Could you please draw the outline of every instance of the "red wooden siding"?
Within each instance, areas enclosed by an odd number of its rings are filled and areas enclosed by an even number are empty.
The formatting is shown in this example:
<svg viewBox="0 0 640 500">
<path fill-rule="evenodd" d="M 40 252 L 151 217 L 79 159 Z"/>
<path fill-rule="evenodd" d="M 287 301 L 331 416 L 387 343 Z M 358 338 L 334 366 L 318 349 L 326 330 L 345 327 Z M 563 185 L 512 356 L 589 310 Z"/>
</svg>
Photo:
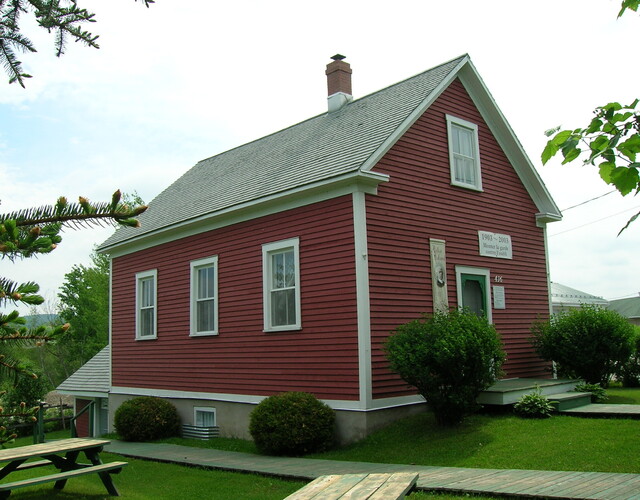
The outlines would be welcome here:
<svg viewBox="0 0 640 500">
<path fill-rule="evenodd" d="M 537 209 L 461 83 L 456 80 L 392 148 L 373 170 L 391 175 L 390 182 L 380 186 L 378 196 L 367 196 L 368 246 L 372 319 L 373 391 L 375 398 L 411 394 L 405 383 L 389 371 L 380 345 L 397 325 L 432 311 L 429 238 L 444 239 L 446 244 L 447 280 L 450 306 L 457 306 L 455 265 L 490 269 L 490 280 L 502 275 L 506 298 L 506 310 L 493 310 L 493 321 L 503 340 L 508 357 L 505 367 L 507 376 L 548 376 L 544 364 L 531 352 L 529 326 L 539 316 L 548 314 L 548 297 L 543 230 L 535 226 Z M 446 114 L 454 115 L 478 125 L 483 193 L 451 185 L 447 135 Z M 512 235 L 513 260 L 483 257 L 478 254 L 478 229 Z"/>
<path fill-rule="evenodd" d="M 89 435 L 89 431 L 90 427 L 89 422 L 91 412 L 92 411 L 88 410 L 77 418 L 76 423 L 77 437 L 94 437 Z M 91 403 L 91 400 L 76 398 L 75 401 L 75 410 L 76 414 L 80 412 L 83 409 Z M 98 411 L 100 410 L 94 407 L 94 411 Z"/>
<path fill-rule="evenodd" d="M 358 351 L 352 201 L 348 196 L 253 220 L 175 241 L 113 259 L 113 385 L 117 386 L 234 394 L 267 395 L 283 391 L 304 390 L 326 399 L 358 399 Z M 263 333 L 262 244 L 299 236 L 300 256 L 302 331 Z M 189 337 L 190 261 L 218 255 L 219 336 Z M 135 341 L 135 273 L 157 268 L 158 312 L 158 339 Z"/>
</svg>

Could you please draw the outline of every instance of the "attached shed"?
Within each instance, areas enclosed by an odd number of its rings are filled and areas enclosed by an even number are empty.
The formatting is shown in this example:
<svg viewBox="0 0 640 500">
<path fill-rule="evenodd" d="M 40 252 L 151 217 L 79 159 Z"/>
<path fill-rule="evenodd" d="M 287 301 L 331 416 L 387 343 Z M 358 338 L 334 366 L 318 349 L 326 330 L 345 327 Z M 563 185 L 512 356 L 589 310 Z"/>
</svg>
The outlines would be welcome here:
<svg viewBox="0 0 640 500">
<path fill-rule="evenodd" d="M 96 437 L 106 434 L 108 430 L 109 415 L 108 402 L 111 381 L 110 370 L 110 346 L 106 346 L 72 375 L 57 387 L 57 391 L 61 394 L 67 394 L 74 397 L 74 414 L 78 414 L 85 407 L 93 402 L 94 406 L 93 412 L 87 411 L 78 418 L 77 425 L 78 437 Z M 93 415 L 93 422 L 90 421 L 90 415 Z"/>
</svg>

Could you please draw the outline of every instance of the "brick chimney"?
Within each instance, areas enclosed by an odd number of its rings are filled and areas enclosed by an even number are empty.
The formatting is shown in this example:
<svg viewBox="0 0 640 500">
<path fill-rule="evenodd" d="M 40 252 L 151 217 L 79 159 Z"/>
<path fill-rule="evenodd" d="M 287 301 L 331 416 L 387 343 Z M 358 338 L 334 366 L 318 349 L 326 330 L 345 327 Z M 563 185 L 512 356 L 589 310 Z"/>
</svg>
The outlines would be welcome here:
<svg viewBox="0 0 640 500">
<path fill-rule="evenodd" d="M 328 64 L 326 68 L 328 95 L 328 108 L 329 112 L 337 111 L 353 100 L 351 84 L 351 77 L 352 71 L 349 64 L 343 61 L 346 57 L 339 54 L 332 56 L 333 62 Z"/>
</svg>

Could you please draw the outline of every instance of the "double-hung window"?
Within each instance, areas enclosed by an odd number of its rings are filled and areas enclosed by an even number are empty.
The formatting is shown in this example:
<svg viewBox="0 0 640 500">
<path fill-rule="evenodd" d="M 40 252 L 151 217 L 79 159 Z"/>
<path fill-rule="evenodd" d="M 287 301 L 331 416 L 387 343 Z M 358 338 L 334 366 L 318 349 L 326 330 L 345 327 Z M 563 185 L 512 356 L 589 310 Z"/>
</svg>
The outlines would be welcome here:
<svg viewBox="0 0 640 500">
<path fill-rule="evenodd" d="M 217 317 L 218 307 L 217 290 L 218 260 L 217 256 L 211 257 L 191 262 L 191 311 L 190 332 L 191 336 L 208 335 L 216 335 L 218 332 L 218 321 Z"/>
<path fill-rule="evenodd" d="M 263 291 L 264 313 L 264 331 L 292 330 L 301 328 L 300 305 L 299 249 L 299 241 L 297 237 L 287 240 L 263 245 Z"/>
<path fill-rule="evenodd" d="M 481 191 L 482 189 L 479 148 L 478 137 L 478 128 L 476 124 L 461 119 L 450 115 L 446 115 L 447 122 L 449 149 L 451 176 L 451 184 Z"/>
<path fill-rule="evenodd" d="M 136 274 L 136 339 L 140 340 L 153 339 L 157 338 L 157 270 L 153 270 L 142 272 Z"/>
</svg>

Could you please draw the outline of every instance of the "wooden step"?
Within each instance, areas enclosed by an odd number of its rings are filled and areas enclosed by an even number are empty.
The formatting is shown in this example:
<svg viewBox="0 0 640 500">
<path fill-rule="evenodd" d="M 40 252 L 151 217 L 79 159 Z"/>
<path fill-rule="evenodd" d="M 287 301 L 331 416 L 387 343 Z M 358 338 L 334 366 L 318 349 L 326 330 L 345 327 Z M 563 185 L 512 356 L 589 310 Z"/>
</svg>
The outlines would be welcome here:
<svg viewBox="0 0 640 500">
<path fill-rule="evenodd" d="M 573 391 L 547 396 L 556 411 L 562 411 L 572 409 L 591 404 L 591 392 L 577 392 Z"/>
<path fill-rule="evenodd" d="M 543 395 L 549 397 L 550 395 L 572 391 L 576 386 L 579 381 L 575 380 L 559 379 L 532 379 L 519 378 L 515 379 L 506 379 L 500 380 L 479 395 L 477 402 L 483 405 L 510 405 L 515 403 L 523 396 L 531 393 L 539 389 Z"/>
</svg>

